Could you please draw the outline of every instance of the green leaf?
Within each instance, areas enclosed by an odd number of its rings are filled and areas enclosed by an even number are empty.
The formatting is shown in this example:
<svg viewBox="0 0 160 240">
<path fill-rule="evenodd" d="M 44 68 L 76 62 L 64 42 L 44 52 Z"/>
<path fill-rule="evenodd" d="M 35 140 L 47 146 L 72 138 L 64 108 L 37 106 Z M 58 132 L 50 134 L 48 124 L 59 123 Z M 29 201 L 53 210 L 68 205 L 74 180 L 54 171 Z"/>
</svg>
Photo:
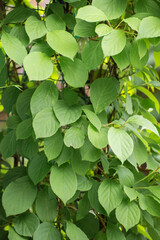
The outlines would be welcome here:
<svg viewBox="0 0 160 240">
<path fill-rule="evenodd" d="M 52 108 L 45 108 L 36 115 L 33 121 L 33 126 L 36 136 L 36 138 L 45 138 L 50 137 L 56 133 L 59 127 L 59 123 L 55 116 L 54 112 L 53 112 Z"/>
<path fill-rule="evenodd" d="M 46 187 L 39 192 L 37 197 L 35 206 L 36 212 L 36 213 L 41 221 L 43 222 L 48 221 L 54 221 L 56 218 L 58 214 L 57 207 L 57 199 L 55 198 L 50 199 L 49 197 L 48 190 Z"/>
<path fill-rule="evenodd" d="M 26 212 L 16 217 L 13 221 L 14 227 L 17 233 L 23 236 L 25 236 L 32 237 L 35 231 L 40 223 L 38 218 L 35 214 L 28 212 Z"/>
<path fill-rule="evenodd" d="M 52 63 L 50 59 L 45 53 L 37 52 L 30 52 L 25 58 L 23 63 L 24 67 L 25 70 L 28 76 L 30 81 L 41 81 L 46 79 L 50 77 L 53 71 L 53 67 Z"/>
<path fill-rule="evenodd" d="M 143 39 L 139 39 L 141 40 L 138 40 L 138 50 L 140 59 L 142 59 L 146 54 L 148 50 L 146 44 L 146 43 Z"/>
<path fill-rule="evenodd" d="M 98 8 L 104 12 L 107 17 L 107 19 L 111 20 L 114 19 L 118 18 L 124 13 L 127 6 L 127 0 L 120 0 L 122 1 L 116 0 L 106 0 L 108 1 L 102 0 L 93 0 L 92 3 L 92 5 Z"/>
<path fill-rule="evenodd" d="M 12 227 L 9 227 L 9 231 L 8 238 L 10 240 L 28 240 L 25 238 L 20 236 L 16 233 Z"/>
<path fill-rule="evenodd" d="M 135 116 L 130 116 L 132 117 L 128 118 L 127 122 L 129 123 L 133 123 L 143 127 L 145 129 L 147 129 L 153 132 L 159 136 L 159 134 L 156 128 L 150 121 L 146 119 L 142 116 L 138 115 L 133 115 Z"/>
<path fill-rule="evenodd" d="M 116 212 L 116 217 L 119 222 L 125 227 L 126 231 L 127 231 L 131 228 L 135 226 L 135 225 L 139 223 L 140 219 L 140 210 L 136 203 L 134 201 L 130 202 L 125 201 L 127 200 L 122 200 L 124 201 L 117 207 Z"/>
<path fill-rule="evenodd" d="M 70 106 L 77 105 L 78 103 L 78 94 L 73 90 L 69 88 L 63 88 L 62 93 L 62 98 L 67 105 Z"/>
<path fill-rule="evenodd" d="M 1 102 L 4 107 L 5 110 L 8 115 L 12 110 L 12 108 L 16 102 L 18 97 L 20 93 L 20 90 L 15 87 L 11 86 L 9 87 L 7 87 L 4 91 L 2 95 L 2 99 Z"/>
<path fill-rule="evenodd" d="M 25 24 L 25 29 L 30 39 L 30 43 L 31 42 L 36 39 L 43 37 L 47 32 L 47 30 L 45 26 L 44 22 L 38 19 L 34 16 L 30 16 L 27 20 Z"/>
<path fill-rule="evenodd" d="M 77 181 L 78 187 L 77 185 L 77 190 L 82 191 L 89 191 L 90 190 L 92 186 L 92 182 L 90 181 L 84 176 L 77 175 Z"/>
<path fill-rule="evenodd" d="M 84 218 L 88 213 L 91 207 L 90 204 L 90 202 L 89 202 L 87 194 L 85 194 L 83 198 L 79 201 L 78 209 L 77 213 L 76 218 L 77 221 Z"/>
<path fill-rule="evenodd" d="M 99 37 L 107 35 L 109 35 L 107 34 L 113 30 L 113 28 L 108 26 L 107 24 L 101 23 L 102 24 L 98 24 L 95 29 L 95 31 Z"/>
<path fill-rule="evenodd" d="M 121 240 L 126 240 L 124 233 L 120 231 L 120 229 L 115 225 L 111 223 L 108 223 L 107 225 L 107 229 L 106 233 L 107 237 L 108 240 L 118 240 L 116 239 Z"/>
<path fill-rule="evenodd" d="M 37 193 L 37 189 L 36 188 L 31 181 L 27 176 L 25 176 L 20 178 L 10 183 L 5 190 L 2 197 L 2 203 L 7 215 L 7 216 L 19 214 L 24 212 L 29 209 L 32 205 L 35 199 Z"/>
<path fill-rule="evenodd" d="M 29 117 L 29 119 L 27 119 L 18 124 L 17 128 L 16 129 L 16 139 L 25 139 L 31 136 L 32 134 L 33 129 L 32 126 L 32 121 Z"/>
<path fill-rule="evenodd" d="M 62 55 L 67 57 L 73 60 L 73 59 L 76 54 L 78 50 L 78 45 L 75 39 L 71 34 L 66 31 L 62 30 L 55 30 L 51 32 L 48 32 L 47 35 L 47 41 L 51 48 L 52 48 L 57 52 Z"/>
<path fill-rule="evenodd" d="M 75 36 L 86 37 L 94 37 L 96 35 L 95 31 L 96 23 L 92 23 L 84 21 L 85 20 L 77 19 L 77 22 L 74 28 L 74 34 Z"/>
<path fill-rule="evenodd" d="M 67 236 L 68 236 L 70 240 L 76 240 L 74 239 L 79 240 L 89 240 L 85 233 L 79 228 L 74 224 L 70 222 L 67 221 L 67 226 L 66 230 Z"/>
<path fill-rule="evenodd" d="M 69 148 L 64 145 L 63 146 L 62 150 L 60 154 L 55 160 L 57 162 L 58 166 L 58 167 L 65 163 L 70 161 L 71 159 L 73 149 L 71 148 Z"/>
<path fill-rule="evenodd" d="M 143 87 L 137 87 L 138 90 L 145 94 L 148 98 L 154 102 L 155 106 L 157 112 L 159 113 L 159 109 L 160 107 L 159 103 L 157 99 L 152 93 L 150 93 L 152 92 L 147 89 Z"/>
<path fill-rule="evenodd" d="M 33 137 L 29 137 L 28 139 L 23 140 L 19 140 L 17 146 L 17 150 L 19 154 L 31 160 L 38 152 L 38 142 L 33 139 Z"/>
<path fill-rule="evenodd" d="M 35 43 L 32 47 L 30 51 L 31 52 L 39 52 L 44 53 L 50 57 L 54 54 L 54 50 L 49 46 L 47 42 L 42 41 L 38 41 L 40 42 Z"/>
<path fill-rule="evenodd" d="M 2 25 L 10 23 L 18 23 L 22 22 L 28 18 L 28 17 L 32 15 L 36 15 L 39 16 L 38 13 L 29 8 L 25 7 L 21 5 L 15 8 L 11 11 L 9 11 L 9 12 L 3 20 L 1 24 Z"/>
<path fill-rule="evenodd" d="M 146 53 L 144 57 L 140 59 L 139 54 L 138 45 L 138 41 L 137 40 L 133 41 L 133 42 L 130 49 L 130 61 L 132 65 L 136 68 L 141 70 L 141 68 L 142 70 L 147 63 L 148 59 L 149 56 L 148 51 Z"/>
<path fill-rule="evenodd" d="M 101 183 L 99 188 L 98 191 L 98 196 L 100 204 L 103 206 L 107 213 L 109 215 L 111 211 L 115 209 L 118 205 L 119 206 L 122 201 L 123 197 L 123 193 L 121 185 L 119 184 L 114 180 L 110 180 L 106 179 Z"/>
<path fill-rule="evenodd" d="M 147 211 L 147 212 L 153 216 L 158 217 L 160 217 L 160 213 L 159 202 L 158 202 L 151 196 L 146 196 L 142 194 L 139 193 L 138 195 L 140 208 Z"/>
<path fill-rule="evenodd" d="M 7 173 L 5 175 L 3 179 L 3 185 L 2 183 L 4 190 L 9 184 L 10 183 L 19 178 L 27 175 L 27 170 L 26 170 L 27 168 L 23 166 L 19 166 L 21 167 L 16 167 L 9 169 Z"/>
<path fill-rule="evenodd" d="M 44 143 L 44 151 L 48 159 L 48 161 L 52 160 L 58 157 L 60 154 L 62 150 L 63 144 L 63 137 L 59 129 L 54 135 L 48 138 L 45 138 Z"/>
<path fill-rule="evenodd" d="M 102 11 L 96 7 L 94 6 L 93 6 L 89 5 L 91 6 L 86 6 L 79 9 L 77 14 L 76 17 L 77 18 L 84 20 L 88 22 L 98 22 L 107 20 L 107 18 L 103 11 Z"/>
<path fill-rule="evenodd" d="M 0 48 L 0 63 L 1 61 L 0 70 L 0 74 L 5 65 L 5 56 Z"/>
<path fill-rule="evenodd" d="M 90 166 L 90 162 L 86 161 L 82 161 L 82 160 L 79 150 L 75 149 L 73 152 L 73 154 L 71 160 L 71 164 L 74 172 L 80 175 L 85 176 L 85 175 L 88 171 Z"/>
<path fill-rule="evenodd" d="M 136 191 L 137 190 L 135 190 L 132 188 L 130 188 L 126 186 L 124 186 L 124 191 L 130 200 L 131 201 L 136 200 L 136 199 L 138 195 Z"/>
<path fill-rule="evenodd" d="M 48 30 L 48 31 L 61 30 L 65 30 L 66 28 L 66 27 L 65 23 L 61 17 L 56 15 L 57 14 L 50 14 L 46 19 L 46 26 Z"/>
<path fill-rule="evenodd" d="M 118 174 L 120 182 L 120 183 L 123 187 L 123 185 L 130 187 L 134 185 L 134 176 L 132 172 L 127 168 L 123 166 L 119 166 L 118 169 Z"/>
<path fill-rule="evenodd" d="M 96 210 L 95 211 L 105 215 L 106 213 L 104 209 L 101 205 L 98 198 L 98 189 L 100 185 L 100 183 L 95 180 L 92 181 L 93 184 L 91 189 L 89 189 L 88 193 L 88 197 L 92 208 Z"/>
<path fill-rule="evenodd" d="M 121 70 L 122 70 L 127 67 L 130 63 L 130 43 L 127 42 L 127 43 L 123 50 L 118 54 L 113 56 L 114 61 L 115 61 L 120 69 Z"/>
<path fill-rule="evenodd" d="M 88 71 L 86 66 L 80 59 L 76 58 L 75 57 L 74 61 L 70 60 L 70 59 L 65 57 L 61 57 L 60 60 L 60 64 L 62 71 L 64 74 L 64 78 L 67 83 L 71 86 L 75 88 L 84 87 L 86 82 L 88 78 Z"/>
<path fill-rule="evenodd" d="M 73 14 L 71 13 L 72 14 L 69 13 L 65 14 L 64 19 L 65 22 L 67 27 L 72 30 L 73 30 L 76 23 L 76 21 L 75 16 L 71 15 Z"/>
<path fill-rule="evenodd" d="M 29 38 L 25 30 L 25 27 L 20 25 L 15 25 L 12 29 L 10 33 L 12 35 L 19 39 L 23 44 L 25 47 L 28 46 L 29 42 Z"/>
<path fill-rule="evenodd" d="M 126 44 L 126 37 L 124 31 L 120 30 L 113 30 L 105 36 L 103 37 L 102 42 L 102 48 L 104 55 L 104 57 L 113 56 L 120 53 L 124 48 Z"/>
<path fill-rule="evenodd" d="M 75 193 L 77 189 L 77 178 L 70 165 L 68 164 L 63 164 L 63 165 L 59 167 L 55 166 L 52 168 L 50 177 L 50 181 L 51 187 L 53 191 L 64 203 L 65 204 Z"/>
<path fill-rule="evenodd" d="M 87 109 L 83 108 L 83 110 L 86 115 L 88 119 L 97 130 L 100 131 L 102 125 L 101 122 L 98 117 L 95 113 Z"/>
<path fill-rule="evenodd" d="M 139 28 L 141 21 L 139 18 L 132 16 L 134 17 L 130 17 L 123 20 L 125 22 L 134 30 L 136 30 L 138 33 L 139 29 Z"/>
<path fill-rule="evenodd" d="M 95 148 L 91 143 L 87 137 L 84 144 L 80 149 L 80 153 L 81 153 L 82 160 L 92 162 L 98 161 L 96 160 L 100 159 L 101 153 L 100 149 Z"/>
<path fill-rule="evenodd" d="M 99 113 L 103 111 L 105 108 L 106 107 L 115 100 L 118 94 L 119 88 L 119 84 L 115 77 L 110 77 L 108 78 L 101 78 L 97 79 L 91 84 L 90 93 L 91 102 L 92 102 L 95 112 L 95 113 Z"/>
<path fill-rule="evenodd" d="M 67 147 L 72 147 L 76 149 L 81 148 L 84 144 L 85 136 L 83 132 L 78 128 L 76 127 L 71 127 L 70 129 L 66 131 L 66 133 L 64 137 L 64 142 Z"/>
<path fill-rule="evenodd" d="M 30 103 L 32 115 L 34 116 L 39 112 L 45 108 L 49 107 L 53 107 L 53 106 L 58 99 L 58 90 L 56 86 L 53 82 L 49 81 L 45 80 L 47 81 L 42 82 L 36 89 L 31 99 L 31 103 Z"/>
<path fill-rule="evenodd" d="M 158 198 L 160 198 L 160 185 L 156 185 L 158 186 L 152 186 L 148 187 L 149 191 Z"/>
<path fill-rule="evenodd" d="M 42 181 L 49 171 L 51 166 L 48 163 L 47 159 L 44 153 L 45 152 L 41 152 L 37 154 L 31 159 L 31 160 L 28 165 L 28 174 L 31 179 L 35 185 Z"/>
<path fill-rule="evenodd" d="M 126 102 L 126 106 L 125 107 L 128 114 L 131 115 L 133 114 L 133 108 L 132 99 L 130 95 L 128 94 L 127 93 Z"/>
<path fill-rule="evenodd" d="M 54 225 L 52 222 L 45 222 L 41 223 L 35 232 L 33 236 L 33 240 L 50 240 L 54 239 L 57 240 L 61 240 L 61 236 L 59 231 L 58 230 Z"/>
<path fill-rule="evenodd" d="M 65 126 L 65 125 L 73 123 L 77 121 L 80 117 L 82 113 L 82 110 L 80 105 L 76 104 L 72 106 L 68 106 L 65 102 L 66 101 L 60 100 L 58 100 L 55 104 L 53 108 L 54 108 L 54 111 L 56 116 L 59 121 L 61 126 Z"/>
<path fill-rule="evenodd" d="M 139 31 L 138 33 L 138 37 L 139 39 L 144 38 L 149 38 L 160 37 L 160 31 L 159 26 L 160 22 L 160 18 L 154 17 L 155 16 L 151 16 L 144 18 L 140 23 Z"/>
<path fill-rule="evenodd" d="M 23 62 L 23 59 L 26 57 L 27 53 L 27 52 L 24 46 L 20 40 L 14 36 L 4 31 L 3 31 L 1 39 L 2 45 L 5 51 L 9 58 L 10 58 L 14 61 L 21 66 Z"/>
<path fill-rule="evenodd" d="M 13 130 L 11 131 L 5 135 L 0 144 L 0 151 L 2 155 L 3 158 L 6 159 L 12 156 L 16 153 L 16 145 L 17 147 L 16 138 L 16 134 L 15 130 Z"/>
<path fill-rule="evenodd" d="M 141 141 L 138 139 L 134 139 L 134 147 L 133 152 L 129 158 L 128 159 L 129 163 L 130 162 L 133 160 L 140 165 L 141 165 L 147 161 L 148 157 L 147 149 L 146 148 L 142 142 L 143 141 Z"/>
<path fill-rule="evenodd" d="M 108 129 L 106 128 L 101 128 L 99 132 L 92 124 L 89 124 L 88 129 L 88 137 L 90 141 L 93 145 L 95 147 L 99 149 L 101 149 L 107 146 L 108 142 Z"/>
<path fill-rule="evenodd" d="M 88 69 L 91 70 L 96 68 L 101 64 L 103 63 L 104 58 L 102 49 L 101 45 L 101 41 L 89 41 L 84 47 L 82 53 L 82 58 L 83 62 L 87 65 Z"/>
<path fill-rule="evenodd" d="M 109 144 L 111 148 L 115 154 L 120 159 L 122 163 L 132 154 L 133 150 L 133 141 L 129 134 L 125 132 L 125 131 L 121 129 L 117 129 L 113 127 L 111 127 L 108 132 L 108 138 Z"/>
</svg>

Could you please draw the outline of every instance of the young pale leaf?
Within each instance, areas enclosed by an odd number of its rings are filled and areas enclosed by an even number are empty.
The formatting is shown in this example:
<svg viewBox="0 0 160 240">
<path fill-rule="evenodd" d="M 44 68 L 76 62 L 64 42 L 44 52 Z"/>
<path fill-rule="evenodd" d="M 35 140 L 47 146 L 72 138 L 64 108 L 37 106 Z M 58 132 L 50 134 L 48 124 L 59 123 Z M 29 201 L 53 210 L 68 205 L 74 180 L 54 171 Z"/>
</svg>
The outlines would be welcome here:
<svg viewBox="0 0 160 240">
<path fill-rule="evenodd" d="M 107 237 L 108 240 L 126 240 L 126 239 L 123 232 L 121 232 L 119 228 L 115 225 L 111 223 L 108 223 L 107 225 L 107 229 L 106 233 Z"/>
<path fill-rule="evenodd" d="M 95 31 L 99 37 L 107 35 L 107 34 L 113 30 L 113 28 L 108 26 L 107 24 L 101 23 L 103 24 L 98 24 L 95 29 Z"/>
<path fill-rule="evenodd" d="M 88 69 L 91 70 L 96 68 L 101 64 L 103 63 L 104 58 L 102 49 L 101 45 L 101 41 L 89 41 L 84 47 L 82 53 L 82 58 L 83 62 L 87 65 Z"/>
<path fill-rule="evenodd" d="M 80 105 L 76 104 L 72 106 L 68 106 L 65 101 L 61 100 L 58 100 L 55 104 L 53 108 L 56 116 L 59 121 L 61 126 L 65 126 L 65 125 L 73 123 L 77 121 L 80 117 L 82 113 L 82 110 Z"/>
<path fill-rule="evenodd" d="M 84 20 L 88 22 L 94 22 L 103 21 L 107 20 L 107 18 L 103 11 L 102 11 L 96 7 L 94 6 L 89 5 L 91 6 L 86 6 L 79 9 L 77 14 L 76 17 L 77 18 Z"/>
<path fill-rule="evenodd" d="M 67 236 L 68 236 L 70 240 L 76 240 L 74 239 L 79 240 L 89 240 L 85 233 L 79 228 L 74 224 L 70 222 L 67 222 L 67 226 L 66 230 Z"/>
<path fill-rule="evenodd" d="M 102 125 L 101 122 L 98 117 L 95 113 L 87 109 L 83 108 L 83 110 L 86 115 L 88 119 L 97 130 L 100 131 Z"/>
<path fill-rule="evenodd" d="M 47 35 L 47 41 L 51 48 L 52 48 L 57 52 L 62 55 L 67 57 L 73 60 L 73 59 L 77 52 L 79 47 L 78 48 L 78 43 L 77 43 L 75 38 L 69 33 L 67 31 L 61 30 L 55 30 L 51 32 L 48 32 Z"/>
<path fill-rule="evenodd" d="M 91 143 L 87 137 L 84 144 L 80 149 L 80 153 L 81 153 L 82 160 L 92 162 L 98 161 L 96 160 L 100 159 L 101 154 L 101 150 L 94 147 Z"/>
<path fill-rule="evenodd" d="M 53 239 L 57 240 L 61 240 L 61 236 L 59 231 L 58 230 L 54 225 L 52 222 L 44 222 L 40 224 L 36 230 L 33 236 L 33 240 L 49 240 Z"/>
<path fill-rule="evenodd" d="M 39 52 L 30 52 L 25 58 L 23 62 L 24 68 L 28 76 L 30 81 L 41 81 L 46 79 L 50 77 L 53 71 L 53 67 L 52 63 L 50 59 L 45 53 Z"/>
<path fill-rule="evenodd" d="M 130 188 L 126 186 L 124 186 L 124 191 L 130 200 L 131 201 L 135 200 L 138 196 L 138 193 L 136 192 L 137 191 L 132 188 Z"/>
<path fill-rule="evenodd" d="M 158 186 L 151 186 L 148 188 L 151 193 L 152 191 L 152 194 L 156 196 L 158 198 L 160 198 L 160 185 L 156 185 Z"/>
<path fill-rule="evenodd" d="M 19 214 L 24 212 L 29 209 L 32 205 L 35 199 L 37 193 L 37 189 L 36 188 L 31 181 L 27 176 L 26 176 L 19 178 L 9 184 L 3 193 L 2 199 L 2 203 L 7 215 L 7 216 Z"/>
<path fill-rule="evenodd" d="M 118 94 L 119 88 L 119 84 L 116 78 L 112 77 L 108 77 L 110 78 L 101 78 L 97 79 L 91 84 L 90 93 L 91 102 L 92 102 L 94 109 L 97 114 L 103 111 L 105 108 L 106 107 L 115 100 Z"/>
<path fill-rule="evenodd" d="M 88 71 L 86 66 L 80 59 L 76 58 L 75 57 L 74 61 L 70 60 L 70 59 L 65 57 L 61 57 L 60 60 L 60 65 L 62 70 L 64 74 L 64 78 L 67 83 L 71 86 L 75 88 L 84 87 L 86 82 L 88 78 Z"/>
<path fill-rule="evenodd" d="M 48 221 L 54 221 L 58 214 L 57 207 L 57 201 L 56 197 L 51 199 L 49 197 L 48 188 L 43 188 L 45 189 L 40 190 L 37 197 L 35 207 L 36 213 L 41 221 L 43 222 Z"/>
<path fill-rule="evenodd" d="M 39 112 L 45 108 L 49 107 L 53 107 L 53 106 L 58 99 L 58 90 L 56 86 L 53 82 L 49 81 L 45 80 L 47 81 L 42 82 L 37 88 L 34 93 L 31 99 L 31 101 L 30 103 L 32 115 L 34 116 Z"/>
<path fill-rule="evenodd" d="M 127 93 L 126 102 L 126 106 L 125 107 L 128 114 L 131 115 L 133 114 L 133 108 L 132 99 L 130 95 L 128 94 Z"/>
<path fill-rule="evenodd" d="M 118 174 L 120 182 L 120 183 L 123 187 L 123 185 L 130 187 L 134 185 L 134 176 L 132 172 L 127 168 L 123 166 L 119 166 L 118 169 Z"/>
<path fill-rule="evenodd" d="M 64 137 L 64 142 L 67 147 L 72 147 L 76 149 L 81 148 L 84 144 L 85 137 L 84 133 L 78 128 L 76 127 L 72 127 L 68 130 L 67 131 Z"/>
<path fill-rule="evenodd" d="M 88 137 L 91 142 L 93 145 L 95 147 L 99 149 L 101 149 L 107 146 L 108 142 L 108 129 L 104 128 L 101 128 L 99 132 L 92 124 L 89 124 L 88 129 Z"/>
<path fill-rule="evenodd" d="M 115 154 L 120 159 L 122 163 L 132 154 L 133 150 L 133 141 L 129 134 L 125 132 L 125 131 L 121 129 L 117 129 L 113 127 L 111 127 L 108 132 L 108 138 L 109 144 L 111 148 Z"/>
<path fill-rule="evenodd" d="M 159 27 L 160 23 L 160 18 L 152 16 L 148 16 L 150 17 L 143 18 L 141 22 L 140 21 L 139 33 L 138 31 L 138 36 L 139 40 L 141 38 L 149 38 L 160 37 L 160 31 Z"/>
<path fill-rule="evenodd" d="M 66 26 L 65 23 L 61 17 L 56 15 L 57 14 L 50 14 L 46 19 L 46 26 L 48 30 L 48 31 L 61 30 L 65 30 Z"/>
<path fill-rule="evenodd" d="M 9 57 L 10 58 L 14 61 L 21 66 L 23 62 L 23 59 L 26 57 L 27 53 L 27 52 L 24 46 L 20 40 L 14 36 L 4 31 L 3 31 L 1 40 L 2 44 L 3 47 L 6 53 Z"/>
<path fill-rule="evenodd" d="M 16 148 L 17 144 L 16 139 L 16 134 L 15 130 L 13 130 L 11 131 L 4 136 L 0 144 L 0 151 L 2 155 L 3 158 L 6 159 L 13 156 L 16 152 Z"/>
<path fill-rule="evenodd" d="M 33 131 L 32 124 L 32 119 L 28 118 L 30 119 L 27 119 L 19 123 L 16 129 L 16 137 L 17 141 L 19 139 L 25 139 L 31 136 Z"/>
<path fill-rule="evenodd" d="M 101 204 L 106 211 L 108 215 L 109 215 L 111 211 L 115 209 L 122 201 L 123 197 L 123 193 L 121 185 L 119 184 L 114 180 L 110 180 L 106 179 L 101 183 L 99 188 L 98 191 L 98 196 L 100 204 Z"/>
<path fill-rule="evenodd" d="M 141 21 L 139 18 L 135 17 L 130 17 L 123 20 L 123 21 L 127 23 L 132 29 L 137 31 L 138 32 Z"/>
<path fill-rule="evenodd" d="M 159 134 L 155 126 L 148 120 L 142 116 L 138 115 L 133 115 L 135 116 L 130 116 L 132 117 L 128 118 L 127 122 L 129 123 L 133 123 L 143 127 L 144 128 L 149 130 L 153 132 L 157 135 L 159 136 Z"/>
<path fill-rule="evenodd" d="M 28 212 L 26 212 L 16 217 L 13 221 L 14 227 L 17 233 L 23 236 L 30 237 L 32 237 L 35 231 L 40 223 L 38 218 L 35 214 Z"/>
<path fill-rule="evenodd" d="M 76 175 L 73 171 L 71 166 L 68 164 L 63 164 L 63 165 L 59 167 L 55 166 L 52 168 L 50 177 L 50 181 L 51 187 L 54 193 L 66 204 L 66 203 L 75 193 L 77 189 L 77 179 Z"/>
<path fill-rule="evenodd" d="M 127 202 L 127 200 L 123 200 L 123 202 L 117 207 L 116 212 L 116 217 L 119 222 L 125 227 L 126 231 L 127 231 L 131 228 L 135 226 L 135 225 L 139 223 L 140 219 L 140 210 L 136 203 L 134 201 L 130 202 Z"/>
<path fill-rule="evenodd" d="M 47 30 L 45 26 L 44 22 L 38 19 L 34 16 L 30 16 L 27 20 L 25 24 L 25 29 L 30 39 L 30 43 L 31 42 L 36 39 L 43 37 L 47 32 Z"/>
<path fill-rule="evenodd" d="M 89 191 L 90 190 L 92 186 L 92 182 L 90 181 L 84 176 L 77 175 L 77 190 L 82 191 Z"/>
<path fill-rule="evenodd" d="M 108 20 L 110 20 L 118 18 L 125 12 L 125 8 L 127 7 L 127 0 L 120 0 L 122 1 L 116 0 L 93 0 L 92 3 L 92 5 L 103 11 L 107 17 Z"/>
<path fill-rule="evenodd" d="M 104 57 L 113 56 L 120 53 L 124 48 L 126 44 L 126 37 L 124 31 L 118 30 L 113 30 L 105 36 L 103 37 L 102 42 L 102 48 L 104 55 Z"/>
<path fill-rule="evenodd" d="M 56 133 L 60 125 L 59 124 L 58 120 L 57 120 L 53 111 L 52 108 L 45 108 L 37 114 L 33 121 L 33 126 L 36 136 L 36 138 L 45 138 L 50 137 Z"/>
<path fill-rule="evenodd" d="M 31 161 L 29 162 L 28 167 L 28 174 L 31 179 L 35 185 L 39 183 L 39 182 L 43 180 L 43 179 L 47 174 L 49 171 L 51 166 L 48 163 L 47 159 L 44 153 L 45 152 L 41 152 L 39 153 L 33 157 Z"/>
<path fill-rule="evenodd" d="M 63 145 L 63 137 L 60 131 L 57 131 L 54 135 L 48 138 L 45 138 L 44 143 L 44 151 L 48 159 L 48 161 L 52 160 L 58 157 L 61 152 Z"/>
</svg>

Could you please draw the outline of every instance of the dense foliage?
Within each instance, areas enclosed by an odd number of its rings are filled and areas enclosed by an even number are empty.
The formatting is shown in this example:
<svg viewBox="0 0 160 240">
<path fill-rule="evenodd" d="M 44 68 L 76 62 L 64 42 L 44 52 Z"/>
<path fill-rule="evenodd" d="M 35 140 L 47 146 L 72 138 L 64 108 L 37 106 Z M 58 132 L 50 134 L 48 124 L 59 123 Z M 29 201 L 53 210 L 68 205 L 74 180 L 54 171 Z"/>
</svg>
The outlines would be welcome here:
<svg viewBox="0 0 160 240">
<path fill-rule="evenodd" d="M 78 240 L 156 240 L 160 239 L 160 147 L 160 126 L 158 122 L 159 102 L 155 96 L 158 96 L 160 85 L 158 71 L 160 64 L 160 0 L 68 0 L 50 1 L 43 10 L 38 1 L 35 9 L 25 0 L 0 1 L 0 84 L 2 96 L 1 102 L 8 116 L 7 127 L 1 135 L 0 150 L 1 154 L 0 165 L 1 169 L 0 180 L 0 239 L 19 240 L 27 239 L 40 240 L 59 240 L 63 239 Z"/>
</svg>

